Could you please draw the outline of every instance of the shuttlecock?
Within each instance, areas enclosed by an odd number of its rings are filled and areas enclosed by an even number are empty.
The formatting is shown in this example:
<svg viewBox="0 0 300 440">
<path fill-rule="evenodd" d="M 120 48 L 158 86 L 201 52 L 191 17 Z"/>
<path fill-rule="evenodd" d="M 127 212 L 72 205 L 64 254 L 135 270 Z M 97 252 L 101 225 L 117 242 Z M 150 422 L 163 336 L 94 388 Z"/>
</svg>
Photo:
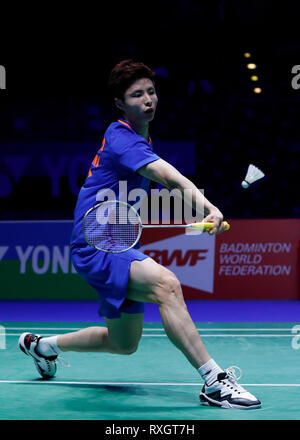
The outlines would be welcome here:
<svg viewBox="0 0 300 440">
<path fill-rule="evenodd" d="M 264 177 L 265 175 L 262 171 L 252 164 L 250 164 L 248 168 L 246 176 L 244 180 L 241 185 L 242 185 L 243 188 L 247 188 L 254 182 Z"/>
</svg>

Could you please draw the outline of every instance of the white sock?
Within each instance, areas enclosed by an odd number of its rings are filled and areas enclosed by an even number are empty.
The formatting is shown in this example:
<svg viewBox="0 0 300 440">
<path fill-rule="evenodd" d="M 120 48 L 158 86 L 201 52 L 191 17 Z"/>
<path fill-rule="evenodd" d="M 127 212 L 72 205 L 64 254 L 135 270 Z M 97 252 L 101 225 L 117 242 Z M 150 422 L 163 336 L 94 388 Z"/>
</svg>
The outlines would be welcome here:
<svg viewBox="0 0 300 440">
<path fill-rule="evenodd" d="M 222 372 L 224 371 L 219 366 L 213 359 L 211 359 L 203 365 L 197 370 L 201 376 L 202 378 L 208 385 L 212 383 L 217 379 L 217 375 Z"/>
<path fill-rule="evenodd" d="M 38 345 L 38 350 L 40 354 L 46 356 L 50 356 L 57 355 L 61 353 L 61 349 L 58 347 L 57 343 L 57 339 L 58 335 L 54 336 L 41 338 Z"/>
</svg>

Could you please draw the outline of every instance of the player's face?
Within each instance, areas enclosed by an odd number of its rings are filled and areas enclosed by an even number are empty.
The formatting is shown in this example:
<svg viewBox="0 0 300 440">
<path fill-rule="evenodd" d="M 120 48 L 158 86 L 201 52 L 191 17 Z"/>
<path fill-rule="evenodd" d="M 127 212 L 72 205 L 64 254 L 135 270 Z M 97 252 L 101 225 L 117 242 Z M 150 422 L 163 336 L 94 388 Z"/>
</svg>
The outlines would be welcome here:
<svg viewBox="0 0 300 440">
<path fill-rule="evenodd" d="M 151 79 L 144 78 L 136 81 L 127 89 L 124 95 L 124 100 L 117 100 L 117 106 L 121 109 L 128 120 L 136 124 L 142 124 L 150 122 L 154 117 L 157 104 L 158 100 L 155 89 L 154 85 Z"/>
</svg>

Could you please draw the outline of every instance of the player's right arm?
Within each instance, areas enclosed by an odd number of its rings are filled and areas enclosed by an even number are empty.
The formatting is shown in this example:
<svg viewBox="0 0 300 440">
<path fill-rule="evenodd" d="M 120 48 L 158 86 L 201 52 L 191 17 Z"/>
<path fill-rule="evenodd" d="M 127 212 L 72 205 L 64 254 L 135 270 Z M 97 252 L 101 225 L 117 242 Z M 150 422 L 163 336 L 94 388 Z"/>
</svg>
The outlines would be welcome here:
<svg viewBox="0 0 300 440">
<path fill-rule="evenodd" d="M 224 230 L 222 226 L 223 216 L 219 209 L 212 204 L 192 182 L 180 173 L 177 169 L 167 162 L 162 159 L 158 159 L 138 169 L 138 173 L 147 178 L 161 184 L 162 185 L 170 190 L 174 189 L 178 189 L 184 199 L 184 201 L 194 208 L 199 215 L 204 214 L 205 216 L 204 221 L 214 221 L 214 228 L 212 229 L 212 233 L 218 233 Z"/>
</svg>

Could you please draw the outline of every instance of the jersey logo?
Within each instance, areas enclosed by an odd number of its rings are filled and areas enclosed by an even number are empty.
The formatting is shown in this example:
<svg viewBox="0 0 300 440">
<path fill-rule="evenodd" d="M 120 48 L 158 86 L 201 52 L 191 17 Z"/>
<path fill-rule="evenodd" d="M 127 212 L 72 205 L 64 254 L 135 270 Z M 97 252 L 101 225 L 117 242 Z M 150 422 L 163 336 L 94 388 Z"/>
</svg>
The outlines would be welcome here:
<svg viewBox="0 0 300 440">
<path fill-rule="evenodd" d="M 92 174 L 92 166 L 95 168 L 97 168 L 99 165 L 100 157 L 100 153 L 102 152 L 105 145 L 105 138 L 103 138 L 102 144 L 100 149 L 99 149 L 92 162 L 92 165 L 89 170 L 88 175 L 89 178 Z"/>
</svg>

